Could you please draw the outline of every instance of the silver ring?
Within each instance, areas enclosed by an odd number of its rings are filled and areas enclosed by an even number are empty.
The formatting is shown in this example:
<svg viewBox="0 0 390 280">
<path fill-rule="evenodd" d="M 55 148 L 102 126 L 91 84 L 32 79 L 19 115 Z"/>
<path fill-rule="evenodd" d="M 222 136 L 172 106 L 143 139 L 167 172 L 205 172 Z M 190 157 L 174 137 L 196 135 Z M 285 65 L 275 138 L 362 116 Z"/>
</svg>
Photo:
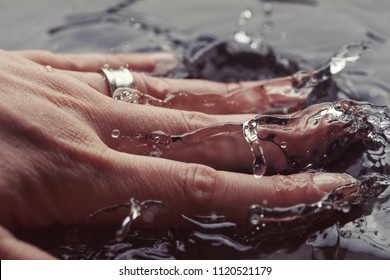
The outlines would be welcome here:
<svg viewBox="0 0 390 280">
<path fill-rule="evenodd" d="M 118 88 L 113 92 L 112 97 L 116 100 L 126 102 L 128 103 L 139 104 L 141 103 L 141 99 L 143 95 L 141 92 L 136 89 L 130 88 Z"/>
<path fill-rule="evenodd" d="M 130 70 L 125 67 L 121 67 L 118 69 L 114 69 L 110 68 L 107 64 L 100 69 L 100 73 L 101 73 L 105 76 L 107 83 L 109 87 L 110 94 L 113 98 L 114 96 L 114 92 L 119 88 L 136 89 L 136 87 L 133 76 Z"/>
</svg>

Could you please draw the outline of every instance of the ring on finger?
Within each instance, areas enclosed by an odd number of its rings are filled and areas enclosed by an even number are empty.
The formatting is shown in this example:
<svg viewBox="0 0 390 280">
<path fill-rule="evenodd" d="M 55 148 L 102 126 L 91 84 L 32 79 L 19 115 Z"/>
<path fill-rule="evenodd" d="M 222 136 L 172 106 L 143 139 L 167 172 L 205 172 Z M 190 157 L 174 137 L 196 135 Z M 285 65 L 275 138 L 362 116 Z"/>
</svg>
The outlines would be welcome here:
<svg viewBox="0 0 390 280">
<path fill-rule="evenodd" d="M 114 94 L 117 89 L 124 88 L 131 90 L 136 90 L 136 86 L 135 83 L 134 78 L 130 70 L 125 67 L 121 67 L 118 69 L 114 69 L 110 68 L 107 64 L 100 69 L 100 73 L 102 73 L 106 80 L 109 90 L 111 97 L 112 97 L 116 99 L 119 99 L 114 96 Z"/>
</svg>

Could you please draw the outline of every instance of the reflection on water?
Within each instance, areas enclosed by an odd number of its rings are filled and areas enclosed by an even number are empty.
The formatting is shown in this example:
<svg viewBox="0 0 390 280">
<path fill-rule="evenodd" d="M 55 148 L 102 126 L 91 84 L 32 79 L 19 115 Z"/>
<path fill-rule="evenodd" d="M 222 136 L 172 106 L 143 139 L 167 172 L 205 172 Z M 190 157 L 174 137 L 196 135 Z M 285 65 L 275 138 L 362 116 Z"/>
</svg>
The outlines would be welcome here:
<svg viewBox="0 0 390 280">
<path fill-rule="evenodd" d="M 297 5 L 283 1 L 251 1 L 246 7 L 242 6 L 230 19 L 232 23 L 230 33 L 226 34 L 226 20 L 222 16 L 229 13 L 221 9 L 212 16 L 216 32 L 211 34 L 195 21 L 190 23 L 193 27 L 171 28 L 163 18 L 159 21 L 147 16 L 148 9 L 153 13 L 153 2 L 159 10 L 157 1 L 127 1 L 109 7 L 96 8 L 95 12 L 73 15 L 67 18 L 64 25 L 48 26 L 51 42 L 61 50 L 84 50 L 81 41 L 85 34 L 99 35 L 101 47 L 108 51 L 151 50 L 165 50 L 174 51 L 182 62 L 178 70 L 168 75 L 179 78 L 204 78 L 222 81 L 239 81 L 291 76 L 299 70 L 317 69 L 324 63 L 316 58 L 326 59 L 330 53 L 349 42 L 371 40 L 374 52 L 367 52 L 357 66 L 351 68 L 347 63 L 359 58 L 362 50 L 367 49 L 366 43 L 350 45 L 339 52 L 315 76 L 315 85 L 307 100 L 309 105 L 346 98 L 369 101 L 375 104 L 390 104 L 388 96 L 390 87 L 385 78 L 390 74 L 383 65 L 388 65 L 390 61 L 383 54 L 388 54 L 389 49 L 387 36 L 376 20 L 378 14 L 363 8 L 365 1 L 358 1 L 348 4 L 329 1 L 293 1 L 304 5 Z M 359 180 L 358 186 L 346 186 L 335 191 L 313 205 L 299 205 L 284 209 L 272 209 L 254 205 L 249 209 L 247 222 L 239 225 L 232 223 L 219 213 L 212 213 L 206 217 L 182 217 L 197 228 L 192 231 L 176 230 L 154 231 L 131 228 L 132 221 L 142 214 L 141 207 L 152 206 L 145 202 L 132 201 L 117 207 L 130 209 L 122 225 L 112 229 L 79 228 L 60 231 L 51 243 L 42 245 L 58 256 L 65 258 L 145 259 L 258 258 L 312 258 L 316 259 L 331 258 L 390 258 L 389 187 L 389 166 L 386 116 L 379 107 L 370 107 L 376 113 L 364 115 L 355 125 L 373 124 L 362 143 L 354 143 L 344 149 L 337 159 L 337 164 L 325 163 L 320 166 L 299 166 L 325 171 L 350 173 Z M 160 132 L 159 141 L 171 141 L 173 146 L 197 140 L 198 136 L 190 133 L 182 139 L 173 141 L 171 137 Z M 109 35 L 109 30 L 125 30 L 126 41 L 117 41 Z M 331 7 L 338 11 L 347 11 L 339 18 L 333 15 L 333 20 L 317 16 L 331 11 Z M 261 149 L 259 149 L 259 175 L 266 171 Z M 152 146 L 151 156 L 163 156 L 164 148 Z M 349 17 L 371 24 L 363 25 L 352 25 Z M 282 150 L 289 150 L 289 143 L 281 140 L 278 144 Z M 120 140 L 124 135 L 113 129 L 112 137 Z M 174 24 L 183 25 L 179 18 L 172 15 L 170 19 Z M 309 40 L 325 36 L 330 28 L 333 34 L 327 39 Z M 116 209 L 109 206 L 96 216 L 109 215 L 106 211 Z M 40 233 L 35 243 L 41 244 L 44 233 Z M 198 5 L 209 7 L 209 1 L 199 1 Z M 344 198 L 351 196 L 353 203 L 344 203 Z M 229 126 L 234 132 L 241 124 Z M 291 20 L 288 16 L 296 14 L 297 20 Z M 150 7 L 143 11 L 143 2 Z M 347 34 L 357 34 L 353 39 Z M 334 106 L 334 113 L 341 112 Z M 310 18 L 310 22 L 298 20 Z M 254 142 L 258 141 L 256 130 Z M 25 239 L 33 238 L 27 235 Z"/>
</svg>

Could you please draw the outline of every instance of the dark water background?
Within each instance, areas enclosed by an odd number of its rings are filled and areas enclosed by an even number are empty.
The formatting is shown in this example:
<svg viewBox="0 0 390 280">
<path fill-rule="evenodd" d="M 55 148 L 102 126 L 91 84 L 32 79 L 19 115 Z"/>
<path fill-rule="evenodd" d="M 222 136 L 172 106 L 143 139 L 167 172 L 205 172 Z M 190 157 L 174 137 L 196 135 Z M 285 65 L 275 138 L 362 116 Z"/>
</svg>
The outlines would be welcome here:
<svg viewBox="0 0 390 280">
<path fill-rule="evenodd" d="M 390 2 L 386 0 L 304 1 L 237 1 L 229 0 L 207 1 L 203 0 L 191 1 L 163 0 L 116 1 L 42 0 L 30 1 L 0 0 L 0 49 L 43 49 L 61 52 L 116 52 L 165 50 L 174 52 L 183 59 L 183 66 L 171 76 L 187 78 L 198 77 L 224 81 L 252 79 L 288 75 L 299 69 L 313 69 L 323 64 L 334 52 L 350 42 L 370 41 L 372 46 L 357 63 L 351 65 L 341 74 L 325 85 L 320 99 L 336 100 L 343 97 L 368 101 L 381 105 L 390 105 L 390 66 Z M 314 219 L 277 228 L 270 228 L 253 234 L 246 229 L 226 228 L 219 230 L 200 229 L 188 232 L 174 230 L 158 232 L 133 230 L 122 242 L 113 240 L 115 229 L 88 230 L 56 228 L 20 233 L 20 237 L 31 241 L 62 258 L 119 258 L 240 259 L 244 258 L 281 259 L 390 259 L 390 204 L 387 192 L 378 198 L 367 199 L 363 204 L 355 207 L 348 213 L 337 213 L 325 219 Z M 357 147 L 345 154 L 330 170 L 350 173 L 356 177 L 368 171 L 361 167 L 362 158 Z M 263 47 L 255 50 L 233 42 L 233 33 L 243 29 L 250 38 L 264 38 Z M 253 16 L 245 25 L 239 26 L 238 21 L 241 12 L 249 9 Z M 387 168 L 381 168 L 381 172 L 387 173 Z M 310 102 L 319 102 L 318 97 Z"/>
</svg>

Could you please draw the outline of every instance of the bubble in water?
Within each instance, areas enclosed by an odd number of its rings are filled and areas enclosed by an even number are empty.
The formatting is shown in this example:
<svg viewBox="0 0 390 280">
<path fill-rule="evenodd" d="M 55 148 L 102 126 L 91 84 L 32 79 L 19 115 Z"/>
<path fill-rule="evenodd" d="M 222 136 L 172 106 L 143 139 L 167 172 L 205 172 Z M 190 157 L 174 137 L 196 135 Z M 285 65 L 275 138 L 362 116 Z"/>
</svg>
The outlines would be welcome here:
<svg viewBox="0 0 390 280">
<path fill-rule="evenodd" d="M 113 131 L 112 129 L 111 136 L 111 137 L 115 139 L 119 138 L 120 134 L 120 130 L 118 129 L 114 129 Z"/>
</svg>

